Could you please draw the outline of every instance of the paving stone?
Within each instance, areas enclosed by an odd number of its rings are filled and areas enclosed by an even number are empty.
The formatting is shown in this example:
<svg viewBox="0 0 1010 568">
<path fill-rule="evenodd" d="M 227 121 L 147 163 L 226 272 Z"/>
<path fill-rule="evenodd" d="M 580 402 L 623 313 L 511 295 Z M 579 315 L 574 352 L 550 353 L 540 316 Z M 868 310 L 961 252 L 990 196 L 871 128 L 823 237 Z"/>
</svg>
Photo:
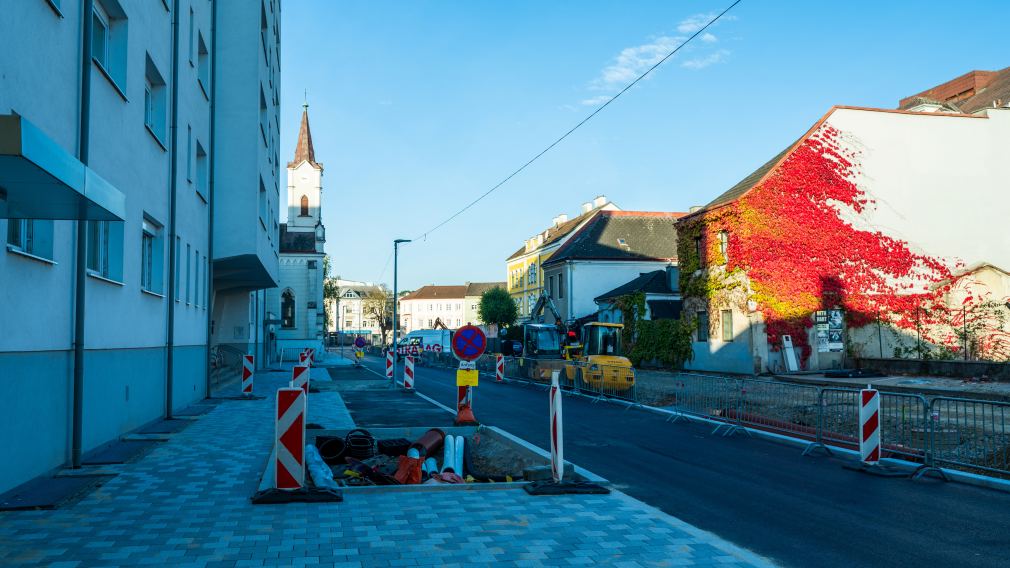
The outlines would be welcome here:
<svg viewBox="0 0 1010 568">
<path fill-rule="evenodd" d="M 518 566 L 603 564 L 637 566 L 771 566 L 765 560 L 618 492 L 604 496 L 562 496 L 531 498 L 521 491 L 470 491 L 432 495 L 397 493 L 346 495 L 343 503 L 255 506 L 250 503 L 272 445 L 273 391 L 288 382 L 290 370 L 256 375 L 256 391 L 268 397 L 258 401 L 224 401 L 136 461 L 115 467 L 120 474 L 95 492 L 67 508 L 48 511 L 8 512 L 0 515 L 0 564 L 7 566 L 272 566 L 276 565 L 357 568 L 364 566 Z M 310 393 L 308 420 L 337 430 L 356 427 L 338 392 Z"/>
</svg>

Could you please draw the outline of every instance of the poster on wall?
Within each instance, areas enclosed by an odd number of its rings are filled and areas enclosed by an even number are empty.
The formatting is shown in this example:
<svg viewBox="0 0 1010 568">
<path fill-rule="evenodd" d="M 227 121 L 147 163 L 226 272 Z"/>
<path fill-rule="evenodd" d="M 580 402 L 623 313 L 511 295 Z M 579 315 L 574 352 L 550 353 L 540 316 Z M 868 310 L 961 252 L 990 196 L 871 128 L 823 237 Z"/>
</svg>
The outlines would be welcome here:
<svg viewBox="0 0 1010 568">
<path fill-rule="evenodd" d="M 843 329 L 843 311 L 839 309 L 833 309 L 827 311 L 828 318 L 827 327 L 828 342 L 827 346 L 829 352 L 840 352 L 844 350 Z"/>
<path fill-rule="evenodd" d="M 822 353 L 829 352 L 828 339 L 828 314 L 826 310 L 816 311 L 814 315 L 815 325 L 815 344 L 817 352 Z"/>
</svg>

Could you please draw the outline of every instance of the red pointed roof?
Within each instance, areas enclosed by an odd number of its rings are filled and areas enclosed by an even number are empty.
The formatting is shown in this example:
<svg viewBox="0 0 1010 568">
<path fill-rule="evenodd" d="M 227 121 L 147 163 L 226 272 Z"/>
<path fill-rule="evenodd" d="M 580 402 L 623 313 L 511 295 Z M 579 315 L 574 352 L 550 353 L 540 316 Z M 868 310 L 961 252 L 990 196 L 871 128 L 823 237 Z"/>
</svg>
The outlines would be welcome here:
<svg viewBox="0 0 1010 568">
<path fill-rule="evenodd" d="M 289 162 L 287 168 L 295 168 L 303 162 L 307 161 L 313 166 L 321 170 L 323 165 L 315 161 L 314 151 L 308 117 L 307 111 L 308 105 L 304 104 L 299 134 L 296 146 L 295 155 L 293 161 Z"/>
</svg>

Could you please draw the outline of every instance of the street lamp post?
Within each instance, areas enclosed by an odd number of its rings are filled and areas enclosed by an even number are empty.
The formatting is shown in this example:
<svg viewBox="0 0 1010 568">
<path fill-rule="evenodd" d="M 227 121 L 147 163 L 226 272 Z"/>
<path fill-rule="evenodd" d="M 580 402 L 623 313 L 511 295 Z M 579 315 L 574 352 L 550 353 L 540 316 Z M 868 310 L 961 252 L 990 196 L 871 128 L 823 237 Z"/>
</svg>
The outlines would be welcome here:
<svg viewBox="0 0 1010 568">
<path fill-rule="evenodd" d="M 397 368 L 397 357 L 395 352 L 399 327 L 397 316 L 398 292 L 398 246 L 403 243 L 408 243 L 412 241 L 408 239 L 397 239 L 393 241 L 394 247 L 394 275 L 392 324 L 393 326 L 391 347 L 394 351 L 393 364 L 393 375 L 390 382 L 390 387 L 395 386 L 395 380 Z"/>
</svg>

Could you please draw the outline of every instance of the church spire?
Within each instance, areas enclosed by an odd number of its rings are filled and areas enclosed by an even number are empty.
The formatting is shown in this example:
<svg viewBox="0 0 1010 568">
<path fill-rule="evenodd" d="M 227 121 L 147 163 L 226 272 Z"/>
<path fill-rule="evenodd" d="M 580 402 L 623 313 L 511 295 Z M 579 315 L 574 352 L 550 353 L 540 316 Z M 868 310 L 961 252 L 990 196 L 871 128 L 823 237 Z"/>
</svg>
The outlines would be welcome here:
<svg viewBox="0 0 1010 568">
<path fill-rule="evenodd" d="M 315 161 L 314 151 L 308 117 L 308 106 L 307 101 L 303 103 L 303 111 L 299 134 L 297 141 L 295 153 L 293 161 L 288 164 L 289 169 L 295 167 L 305 161 L 318 168 L 322 168 L 321 164 Z"/>
</svg>

